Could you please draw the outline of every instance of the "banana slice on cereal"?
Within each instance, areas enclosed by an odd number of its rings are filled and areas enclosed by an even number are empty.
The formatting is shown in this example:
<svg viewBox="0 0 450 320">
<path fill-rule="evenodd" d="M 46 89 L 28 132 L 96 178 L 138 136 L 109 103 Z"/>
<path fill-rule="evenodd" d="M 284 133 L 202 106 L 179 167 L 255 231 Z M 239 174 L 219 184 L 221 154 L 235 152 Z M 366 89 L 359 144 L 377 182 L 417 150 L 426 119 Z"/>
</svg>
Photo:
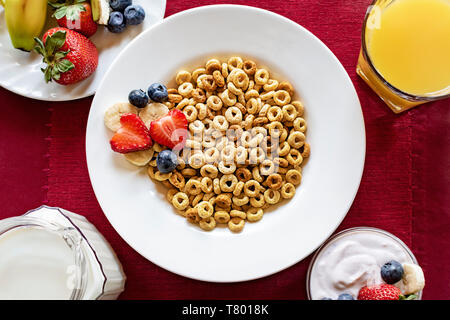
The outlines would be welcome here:
<svg viewBox="0 0 450 320">
<path fill-rule="evenodd" d="M 155 120 L 158 120 L 169 112 L 169 110 L 167 106 L 161 103 L 150 103 L 144 108 L 140 110 L 139 115 L 139 116 L 148 128 L 150 127 L 150 123 Z"/>
<path fill-rule="evenodd" d="M 105 113 L 104 118 L 104 122 L 106 126 L 107 127 L 111 130 L 115 132 L 121 127 L 120 121 L 121 115 L 129 113 L 138 114 L 138 109 L 134 106 L 127 102 L 123 102 L 119 103 L 116 103 L 109 108 Z"/>
<path fill-rule="evenodd" d="M 132 164 L 136 166 L 144 166 L 148 164 L 152 158 L 154 153 L 154 152 L 153 148 L 149 148 L 151 149 L 140 151 L 132 152 L 124 154 L 125 158 Z"/>
</svg>

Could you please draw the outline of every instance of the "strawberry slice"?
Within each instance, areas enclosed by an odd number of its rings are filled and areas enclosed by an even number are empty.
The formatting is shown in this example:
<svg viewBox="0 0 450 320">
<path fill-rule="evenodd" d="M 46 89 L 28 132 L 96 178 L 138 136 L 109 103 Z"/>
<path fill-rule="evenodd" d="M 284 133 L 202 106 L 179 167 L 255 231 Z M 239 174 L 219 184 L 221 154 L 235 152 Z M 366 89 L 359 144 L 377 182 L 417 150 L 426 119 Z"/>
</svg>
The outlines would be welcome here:
<svg viewBox="0 0 450 320">
<path fill-rule="evenodd" d="M 365 286 L 360 289 L 358 296 L 358 300 L 399 300 L 403 297 L 400 289 L 390 284 L 380 284 L 382 285 L 369 286 Z"/>
<path fill-rule="evenodd" d="M 111 147 L 113 151 L 120 153 L 127 153 L 136 151 L 145 150 L 152 146 L 152 141 L 150 137 L 149 132 L 143 121 L 135 114 L 123 114 L 120 119 L 121 127 L 115 134 L 110 141 Z"/>
<path fill-rule="evenodd" d="M 186 141 L 187 135 L 188 122 L 183 112 L 177 109 L 173 109 L 160 119 L 152 121 L 150 125 L 150 134 L 151 138 L 159 144 L 170 148 L 174 150 L 180 150 L 183 148 Z"/>
</svg>

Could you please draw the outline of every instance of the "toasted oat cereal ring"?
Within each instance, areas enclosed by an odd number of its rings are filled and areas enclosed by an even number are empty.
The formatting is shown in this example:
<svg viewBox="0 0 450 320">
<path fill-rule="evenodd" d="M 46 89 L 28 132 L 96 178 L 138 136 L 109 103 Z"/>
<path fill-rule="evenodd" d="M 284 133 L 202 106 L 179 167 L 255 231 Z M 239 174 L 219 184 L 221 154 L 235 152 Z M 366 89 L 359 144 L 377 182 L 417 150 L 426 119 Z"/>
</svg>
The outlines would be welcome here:
<svg viewBox="0 0 450 320">
<path fill-rule="evenodd" d="M 242 206 L 247 204 L 248 202 L 249 204 L 249 197 L 242 193 L 241 194 L 237 196 L 233 196 L 232 198 L 233 204 L 237 205 L 238 206 Z"/>
<path fill-rule="evenodd" d="M 245 90 L 248 88 L 249 82 L 249 78 L 247 74 L 242 70 L 237 70 L 231 80 L 234 85 L 238 88 Z"/>
<path fill-rule="evenodd" d="M 172 172 L 166 173 L 161 173 L 160 171 L 156 171 L 154 174 L 154 179 L 161 182 L 169 179 L 172 174 Z"/>
<path fill-rule="evenodd" d="M 180 103 L 183 99 L 183 97 L 181 95 L 177 94 L 168 94 L 168 101 L 174 103 Z"/>
<path fill-rule="evenodd" d="M 220 71 L 222 67 L 220 61 L 216 59 L 211 59 L 207 61 L 205 67 L 207 73 L 211 74 L 215 71 Z"/>
<path fill-rule="evenodd" d="M 202 89 L 203 89 L 208 92 L 212 92 L 216 90 L 217 89 L 217 85 L 212 75 L 202 75 L 197 79 L 197 83 L 200 81 L 201 83 L 201 85 L 197 84 L 197 86 Z"/>
<path fill-rule="evenodd" d="M 309 157 L 310 155 L 310 146 L 309 144 L 305 142 L 304 146 L 303 147 L 303 151 L 301 153 L 302 157 L 305 158 Z"/>
<path fill-rule="evenodd" d="M 219 194 L 216 198 L 214 204 L 221 207 L 230 207 L 232 202 L 230 194 L 226 194 L 222 193 L 223 194 Z"/>
<path fill-rule="evenodd" d="M 301 164 L 303 160 L 303 157 L 302 157 L 300 152 L 296 149 L 291 149 L 289 153 L 286 157 L 286 158 L 289 163 L 290 164 L 295 166 Z"/>
<path fill-rule="evenodd" d="M 276 167 L 288 167 L 289 163 L 289 161 L 284 158 L 277 157 L 273 159 L 273 161 Z"/>
<path fill-rule="evenodd" d="M 200 202 L 201 200 L 202 202 L 203 196 L 205 194 L 201 193 L 197 195 L 195 195 L 191 200 L 190 198 L 190 203 L 193 207 L 197 206 Z"/>
<path fill-rule="evenodd" d="M 203 103 L 207 100 L 206 95 L 203 89 L 199 88 L 197 88 L 192 91 L 192 98 L 193 98 L 195 102 L 199 103 Z"/>
<path fill-rule="evenodd" d="M 185 115 L 188 122 L 192 122 L 196 120 L 197 120 L 198 115 L 198 111 L 194 106 L 190 106 L 190 105 L 184 108 L 183 112 Z"/>
<path fill-rule="evenodd" d="M 273 91 L 274 91 L 278 88 L 279 82 L 277 80 L 273 79 L 269 79 L 267 83 L 263 86 L 264 91 L 268 92 Z"/>
<path fill-rule="evenodd" d="M 210 231 L 214 229 L 216 226 L 216 222 L 214 218 L 212 217 L 207 217 L 209 218 L 199 220 L 199 224 L 200 228 L 206 231 Z"/>
<path fill-rule="evenodd" d="M 286 141 L 285 141 L 281 143 L 278 149 L 278 154 L 280 157 L 284 157 L 285 156 L 289 153 L 290 149 L 290 146 L 288 142 Z"/>
<path fill-rule="evenodd" d="M 220 161 L 218 165 L 218 167 L 219 171 L 225 175 L 230 175 L 236 171 L 236 165 L 234 162 L 230 162 L 226 163 L 224 161 Z"/>
<path fill-rule="evenodd" d="M 268 81 L 270 77 L 268 70 L 264 69 L 257 69 L 254 76 L 256 86 L 257 85 L 261 85 L 261 86 L 265 85 Z"/>
<path fill-rule="evenodd" d="M 253 124 L 255 126 L 261 126 L 268 123 L 269 121 L 267 117 L 263 117 L 259 116 L 258 117 L 254 119 Z"/>
<path fill-rule="evenodd" d="M 181 84 L 186 82 L 190 82 L 192 77 L 191 78 L 191 74 L 188 71 L 182 70 L 178 72 L 176 76 L 176 81 L 177 85 L 181 85 Z"/>
<path fill-rule="evenodd" d="M 168 94 L 178 94 L 178 90 L 174 88 L 168 88 L 167 90 Z"/>
<path fill-rule="evenodd" d="M 270 175 L 274 173 L 276 168 L 272 160 L 268 159 L 264 159 L 266 160 L 262 161 L 259 167 L 259 171 L 262 176 L 266 176 Z"/>
<path fill-rule="evenodd" d="M 170 176 L 169 181 L 173 186 L 181 190 L 182 189 L 185 187 L 185 179 L 183 175 L 179 172 L 175 170 L 173 172 L 172 170 L 172 175 Z"/>
<path fill-rule="evenodd" d="M 269 108 L 267 113 L 267 117 L 269 120 L 270 121 L 281 121 L 283 118 L 283 113 L 281 108 L 276 106 L 273 106 Z"/>
<path fill-rule="evenodd" d="M 209 164 L 216 163 L 219 161 L 220 157 L 220 152 L 217 148 L 213 147 L 205 150 L 204 154 L 205 160 L 205 162 Z"/>
<path fill-rule="evenodd" d="M 194 89 L 193 84 L 189 82 L 185 82 L 180 85 L 179 85 L 178 89 L 178 93 L 184 97 L 191 97 L 192 92 Z"/>
<path fill-rule="evenodd" d="M 258 114 L 259 117 L 266 117 L 267 115 L 268 110 L 271 106 L 270 104 L 266 103 L 265 103 L 260 110 Z"/>
<path fill-rule="evenodd" d="M 233 141 L 234 142 L 239 140 L 243 132 L 243 130 L 240 124 L 234 124 L 230 126 L 226 133 L 226 136 L 229 141 Z"/>
<path fill-rule="evenodd" d="M 239 181 L 246 182 L 252 178 L 252 175 L 248 168 L 238 168 L 235 173 L 236 176 Z"/>
<path fill-rule="evenodd" d="M 231 219 L 230 220 L 228 223 L 228 228 L 233 232 L 241 232 L 243 229 L 245 225 L 245 220 L 244 220 L 240 218 L 236 217 Z"/>
<path fill-rule="evenodd" d="M 286 172 L 286 180 L 287 182 L 292 184 L 295 186 L 299 185 L 301 182 L 302 177 L 301 173 L 297 170 L 293 169 L 291 169 Z"/>
<path fill-rule="evenodd" d="M 237 101 L 237 97 L 232 92 L 227 89 L 220 94 L 220 98 L 221 98 L 224 105 L 228 107 L 231 106 L 235 105 Z"/>
<path fill-rule="evenodd" d="M 244 188 L 244 192 L 246 196 L 251 197 L 255 197 L 260 193 L 261 187 L 259 182 L 253 179 L 246 182 L 245 181 Z"/>
<path fill-rule="evenodd" d="M 236 217 L 240 218 L 244 220 L 246 219 L 246 213 L 240 210 L 231 210 L 230 213 L 231 218 L 235 218 Z"/>
<path fill-rule="evenodd" d="M 271 137 L 276 138 L 280 137 L 282 133 L 284 128 L 282 123 L 278 121 L 273 121 L 275 122 L 269 122 L 271 123 L 267 124 L 267 128 Z M 279 140 L 282 141 L 282 139 Z"/>
<path fill-rule="evenodd" d="M 250 114 L 248 114 L 245 116 L 245 120 L 241 123 L 242 128 L 246 128 L 244 129 L 249 130 L 251 129 L 253 125 L 254 115 Z"/>
<path fill-rule="evenodd" d="M 265 136 L 261 143 L 261 146 L 266 153 L 273 153 L 278 150 L 279 146 L 279 141 L 275 137 L 273 140 L 271 136 Z"/>
<path fill-rule="evenodd" d="M 233 195 L 238 196 L 242 193 L 244 186 L 245 183 L 242 181 L 238 181 L 236 185 L 234 190 L 233 191 Z"/>
<path fill-rule="evenodd" d="M 262 183 L 264 179 L 263 178 L 260 173 L 259 168 L 260 167 L 254 167 L 252 170 L 252 175 L 253 179 L 259 182 L 260 183 Z"/>
<path fill-rule="evenodd" d="M 277 105 L 282 106 L 283 106 L 290 103 L 291 101 L 291 97 L 287 91 L 285 90 L 277 90 L 274 95 L 273 98 L 274 101 Z"/>
<path fill-rule="evenodd" d="M 217 70 L 213 72 L 213 78 L 217 86 L 221 88 L 224 87 L 225 83 L 225 79 L 220 70 Z"/>
<path fill-rule="evenodd" d="M 283 120 L 286 121 L 293 121 L 296 119 L 297 115 L 297 109 L 291 104 L 287 104 L 282 107 L 283 116 Z"/>
<path fill-rule="evenodd" d="M 201 183 L 200 181 L 193 179 L 189 179 L 186 183 L 185 188 L 184 188 L 186 193 L 190 195 L 197 195 L 201 193 L 202 192 Z"/>
<path fill-rule="evenodd" d="M 220 179 L 218 178 L 214 178 L 213 181 L 213 190 L 215 194 L 221 194 L 222 192 L 221 188 L 220 187 Z"/>
<path fill-rule="evenodd" d="M 227 78 L 229 74 L 228 69 L 228 65 L 225 61 L 224 63 L 223 61 L 222 66 L 221 72 L 223 77 L 226 78 Z"/>
<path fill-rule="evenodd" d="M 260 193 L 255 197 L 250 198 L 250 205 L 255 208 L 261 208 L 265 203 L 264 195 Z"/>
<path fill-rule="evenodd" d="M 170 202 L 172 202 L 173 196 L 180 191 L 178 190 L 177 189 L 172 187 L 172 188 L 169 189 L 166 195 L 167 200 Z"/>
<path fill-rule="evenodd" d="M 203 177 L 201 180 L 201 188 L 204 193 L 208 194 L 213 192 L 213 183 L 211 178 L 209 177 Z"/>
<path fill-rule="evenodd" d="M 189 223 L 196 224 L 200 221 L 200 217 L 199 217 L 197 212 L 197 208 L 188 208 L 186 211 L 185 216 Z"/>
<path fill-rule="evenodd" d="M 257 98 L 251 98 L 247 100 L 246 105 L 246 109 L 247 113 L 252 114 L 254 114 L 258 113 L 261 108 L 262 107 L 260 98 L 259 97 Z"/>
<path fill-rule="evenodd" d="M 215 195 L 213 192 L 208 193 L 204 194 L 203 199 L 204 201 L 208 201 L 212 198 L 216 196 Z"/>
<path fill-rule="evenodd" d="M 260 97 L 262 101 L 267 101 L 273 98 L 273 97 L 275 93 L 276 92 L 272 90 L 272 91 L 265 92 L 260 94 Z"/>
<path fill-rule="evenodd" d="M 278 173 L 282 175 L 286 174 L 288 170 L 288 168 L 278 167 L 277 170 Z"/>
<path fill-rule="evenodd" d="M 237 124 L 241 122 L 242 122 L 242 113 L 240 109 L 236 107 L 230 107 L 226 110 L 225 115 L 225 117 L 227 121 L 231 124 Z"/>
<path fill-rule="evenodd" d="M 186 168 L 182 170 L 181 169 L 181 174 L 185 177 L 190 178 L 195 176 L 196 174 L 196 170 L 192 168 Z"/>
<path fill-rule="evenodd" d="M 269 188 L 273 190 L 279 190 L 282 186 L 283 180 L 280 174 L 275 173 L 270 175 L 269 175 L 266 180 L 266 183 Z"/>
<path fill-rule="evenodd" d="M 192 133 L 196 134 L 200 134 L 201 140 L 202 138 L 201 134 L 202 134 L 205 128 L 205 127 L 202 121 L 198 120 L 195 120 L 189 124 L 189 129 Z"/>
<path fill-rule="evenodd" d="M 247 212 L 247 220 L 251 222 L 255 222 L 261 220 L 264 212 L 262 208 L 258 207 L 254 207 L 256 208 L 250 208 Z"/>
<path fill-rule="evenodd" d="M 206 69 L 204 68 L 199 68 L 195 69 L 192 73 L 192 81 L 197 82 L 199 76 L 206 74 Z"/>
<path fill-rule="evenodd" d="M 190 104 L 190 99 L 186 98 L 184 98 L 176 105 L 176 109 L 183 110 L 184 108 Z"/>
<path fill-rule="evenodd" d="M 179 210 L 183 210 L 187 208 L 189 205 L 189 199 L 187 194 L 183 192 L 179 192 L 175 194 L 172 199 L 172 203 L 175 208 Z"/>
<path fill-rule="evenodd" d="M 251 148 L 255 148 L 259 146 L 262 142 L 264 139 L 264 135 L 261 133 L 259 132 L 255 134 L 249 142 L 249 147 Z"/>
<path fill-rule="evenodd" d="M 287 139 L 287 141 L 292 148 L 298 149 L 302 147 L 304 145 L 306 137 L 305 136 L 302 132 L 298 131 L 292 131 L 289 135 Z"/>
<path fill-rule="evenodd" d="M 276 190 L 269 189 L 264 192 L 264 198 L 266 203 L 269 204 L 275 204 L 279 202 L 280 200 L 280 192 Z"/>
<path fill-rule="evenodd" d="M 293 122 L 293 126 L 295 130 L 300 132 L 305 133 L 307 129 L 307 124 L 305 120 L 301 117 L 297 117 Z"/>
<path fill-rule="evenodd" d="M 228 70 L 231 71 L 236 68 L 242 69 L 244 63 L 243 62 L 242 58 L 238 56 L 232 56 L 234 57 L 230 57 L 227 62 L 228 66 Z"/>
<path fill-rule="evenodd" d="M 277 88 L 279 90 L 284 90 L 288 92 L 291 97 L 294 95 L 294 89 L 292 85 L 288 82 L 286 81 L 284 81 L 280 83 Z"/>
<path fill-rule="evenodd" d="M 250 146 L 250 142 L 252 138 L 252 136 L 251 132 L 247 131 L 244 131 L 241 136 L 240 138 L 240 142 L 241 146 L 245 148 L 249 148 Z"/>
<path fill-rule="evenodd" d="M 200 170 L 200 174 L 204 177 L 208 177 L 212 179 L 216 178 L 218 174 L 218 168 L 210 164 L 205 164 Z"/>
<path fill-rule="evenodd" d="M 291 104 L 297 109 L 297 113 L 299 117 L 303 116 L 304 110 L 303 104 L 299 101 L 293 101 Z"/>
<path fill-rule="evenodd" d="M 292 198 L 295 194 L 296 190 L 294 185 L 288 182 L 284 184 L 281 189 L 281 195 L 284 199 L 288 199 Z"/>
<path fill-rule="evenodd" d="M 235 149 L 235 159 L 234 159 L 237 165 L 243 165 L 246 163 L 248 155 L 247 149 L 244 147 L 242 146 L 240 146 Z"/>
<path fill-rule="evenodd" d="M 224 224 L 228 223 L 229 219 L 230 221 L 230 216 L 228 212 L 224 211 L 216 211 L 214 214 L 214 219 L 215 219 L 217 223 Z"/>
<path fill-rule="evenodd" d="M 245 60 L 242 67 L 245 73 L 250 76 L 255 74 L 256 70 L 256 63 L 254 61 L 250 60 Z"/>
<path fill-rule="evenodd" d="M 258 97 L 259 99 L 259 92 L 257 90 L 253 89 L 249 90 L 247 90 L 244 95 L 244 97 L 247 101 L 253 98 L 257 99 Z"/>
<path fill-rule="evenodd" d="M 221 151 L 221 158 L 223 162 L 227 164 L 232 163 L 234 163 L 235 156 L 236 150 L 234 144 L 227 144 Z"/>
<path fill-rule="evenodd" d="M 215 95 L 211 95 L 207 100 L 207 105 L 210 109 L 215 110 L 219 110 L 222 108 L 223 104 L 222 100 L 217 96 Z"/>
<path fill-rule="evenodd" d="M 205 119 L 207 115 L 207 106 L 203 103 L 198 103 L 197 102 L 196 107 L 198 111 L 198 116 L 196 117 L 200 120 L 205 120 Z M 206 96 L 205 99 L 206 101 Z"/>
<path fill-rule="evenodd" d="M 236 87 L 233 82 L 229 82 L 227 85 L 227 89 L 236 96 L 238 97 L 240 96 L 244 96 L 242 89 Z M 239 98 L 238 99 L 239 101 Z"/>
<path fill-rule="evenodd" d="M 220 179 L 220 189 L 224 192 L 230 192 L 234 191 L 235 188 L 237 183 L 238 183 L 238 180 L 235 175 L 231 174 L 224 174 Z"/>
<path fill-rule="evenodd" d="M 251 148 L 249 155 L 249 158 L 250 164 L 258 164 L 265 160 L 266 156 L 266 155 L 264 151 L 261 147 Z"/>
<path fill-rule="evenodd" d="M 199 205 L 196 206 L 198 214 L 200 218 L 205 219 L 212 216 L 214 212 L 214 208 L 212 204 L 211 204 L 207 201 L 203 201 L 197 204 Z"/>
<path fill-rule="evenodd" d="M 191 167 L 195 169 L 200 169 L 205 163 L 205 157 L 203 153 L 196 153 L 189 158 L 188 162 Z"/>
<path fill-rule="evenodd" d="M 279 138 L 280 142 L 282 142 L 286 141 L 286 140 L 288 136 L 288 131 L 284 126 L 282 130 L 281 129 L 281 134 Z"/>
<path fill-rule="evenodd" d="M 151 179 L 155 179 L 155 167 L 151 166 L 149 166 L 147 170 L 148 175 Z"/>
</svg>

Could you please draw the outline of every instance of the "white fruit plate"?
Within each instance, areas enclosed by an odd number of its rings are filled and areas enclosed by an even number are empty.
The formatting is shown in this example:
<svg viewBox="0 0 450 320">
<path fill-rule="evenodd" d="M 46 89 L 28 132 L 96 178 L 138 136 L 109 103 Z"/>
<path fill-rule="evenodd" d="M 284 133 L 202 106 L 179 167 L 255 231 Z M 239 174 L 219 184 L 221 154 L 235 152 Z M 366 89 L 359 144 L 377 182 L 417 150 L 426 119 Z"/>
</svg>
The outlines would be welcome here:
<svg viewBox="0 0 450 320">
<path fill-rule="evenodd" d="M 252 7 L 229 5 L 219 5 L 196 8 L 171 16 L 143 33 L 123 50 L 106 74 L 95 95 L 88 120 L 86 143 L 87 162 L 92 185 L 100 205 L 111 224 L 134 249 L 154 263 L 177 274 L 200 280 L 219 282 L 233 282 L 253 279 L 269 275 L 289 267 L 306 257 L 331 235 L 345 216 L 351 205 L 358 189 L 363 170 L 365 155 L 365 128 L 359 100 L 351 81 L 340 62 L 322 42 L 303 27 L 279 15 Z M 311 156 L 303 168 L 303 180 L 294 198 L 267 212 L 261 221 L 247 224 L 241 233 L 234 234 L 226 228 L 217 228 L 210 232 L 204 231 L 177 214 L 165 198 L 166 188 L 150 180 L 144 170 L 129 164 L 122 155 L 112 152 L 109 143 L 112 133 L 103 124 L 104 112 L 114 103 L 126 100 L 131 89 L 146 88 L 153 82 L 169 82 L 180 68 L 191 68 L 205 63 L 208 58 L 228 56 L 233 54 L 251 57 L 277 74 L 277 78 L 288 80 L 292 83 L 305 107 L 308 125 L 307 140 L 311 146 Z"/>
<path fill-rule="evenodd" d="M 12 46 L 6 24 L 4 9 L 0 6 L 0 86 L 17 94 L 34 99 L 50 101 L 64 101 L 73 100 L 93 95 L 97 89 L 102 78 L 113 61 L 124 47 L 134 38 L 142 32 L 163 19 L 165 11 L 166 0 L 134 0 L 133 3 L 141 5 L 144 9 L 146 13 L 146 17 L 144 21 L 141 25 L 128 27 L 122 34 L 115 34 L 108 31 L 106 27 L 100 25 L 95 35 L 90 38 L 96 46 L 99 52 L 99 62 L 97 70 L 92 76 L 85 80 L 73 85 L 65 86 L 60 85 L 54 82 L 46 84 L 41 69 L 44 65 L 42 62 L 42 57 L 35 52 L 28 53 L 16 49 Z M 56 26 L 54 19 L 48 19 L 48 24 L 43 32 L 50 27 Z"/>
</svg>

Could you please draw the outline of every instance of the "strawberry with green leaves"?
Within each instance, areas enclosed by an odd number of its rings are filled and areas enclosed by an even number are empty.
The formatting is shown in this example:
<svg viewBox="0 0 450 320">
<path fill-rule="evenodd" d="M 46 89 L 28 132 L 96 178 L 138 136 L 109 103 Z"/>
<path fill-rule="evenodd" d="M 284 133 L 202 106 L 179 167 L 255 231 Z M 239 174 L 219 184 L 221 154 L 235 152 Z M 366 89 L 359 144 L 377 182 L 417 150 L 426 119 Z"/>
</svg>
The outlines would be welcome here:
<svg viewBox="0 0 450 320">
<path fill-rule="evenodd" d="M 53 15 L 57 20 L 58 26 L 66 28 L 79 32 L 87 37 L 89 37 L 96 33 L 97 29 L 97 23 L 93 19 L 92 11 L 90 3 L 85 0 L 65 0 L 67 1 L 50 3 L 51 6 L 56 9 Z"/>
<path fill-rule="evenodd" d="M 76 83 L 89 77 L 96 69 L 98 65 L 98 52 L 96 47 L 89 39 L 77 32 L 64 28 L 57 27 L 49 30 L 44 34 L 42 40 L 35 38 L 37 45 L 34 50 L 43 56 L 43 61 L 48 67 L 40 69 L 44 72 L 46 82 L 54 81 L 62 85 L 68 85 Z"/>
</svg>

